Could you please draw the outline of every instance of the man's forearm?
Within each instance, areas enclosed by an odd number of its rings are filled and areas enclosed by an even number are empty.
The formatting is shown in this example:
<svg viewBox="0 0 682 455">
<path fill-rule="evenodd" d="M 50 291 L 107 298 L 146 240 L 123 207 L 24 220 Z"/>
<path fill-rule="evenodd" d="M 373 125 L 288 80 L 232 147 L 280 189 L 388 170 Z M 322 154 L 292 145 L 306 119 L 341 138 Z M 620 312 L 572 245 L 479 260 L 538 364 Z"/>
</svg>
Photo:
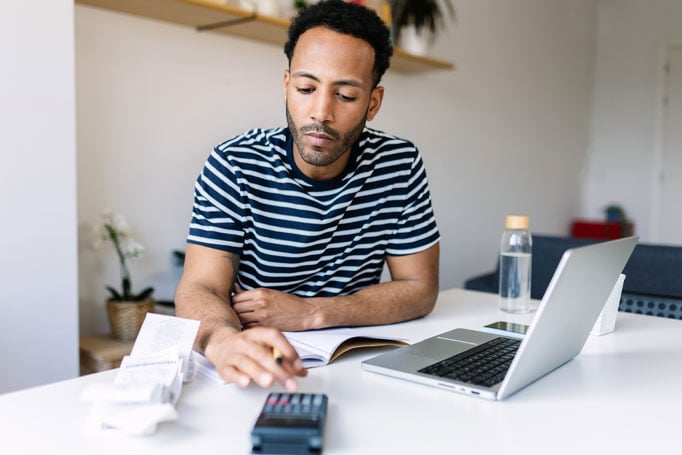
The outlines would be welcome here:
<svg viewBox="0 0 682 455">
<path fill-rule="evenodd" d="M 239 265 L 239 256 L 233 253 L 213 249 L 188 243 L 186 253 L 183 275 L 178 285 L 175 296 L 176 314 L 181 317 L 194 319 L 202 321 L 195 342 L 195 348 L 205 353 L 210 340 L 218 331 L 235 333 L 241 330 L 241 323 L 231 304 L 230 295 Z"/>
<path fill-rule="evenodd" d="M 437 283 L 429 284 L 406 280 L 404 281 L 391 281 L 370 286 L 352 295 L 327 298 L 313 298 L 310 302 L 316 306 L 310 322 L 312 328 L 318 328 L 342 326 L 376 325 L 394 323 L 417 318 L 427 315 L 431 312 L 435 304 L 438 292 Z"/>
<path fill-rule="evenodd" d="M 322 299 L 312 302 L 315 306 L 310 323 L 316 328 L 349 325 L 373 325 L 394 323 L 425 316 L 431 312 L 435 304 L 438 293 L 439 261 L 439 244 L 436 243 L 424 251 L 407 256 L 396 256 L 386 259 L 392 277 L 391 281 L 370 286 L 349 296 Z"/>
<path fill-rule="evenodd" d="M 237 315 L 231 307 L 230 302 L 206 289 L 198 286 L 179 286 L 175 298 L 177 316 L 202 321 L 195 342 L 195 347 L 204 353 L 212 335 L 219 330 L 229 328 L 236 332 L 241 331 L 241 324 Z"/>
</svg>

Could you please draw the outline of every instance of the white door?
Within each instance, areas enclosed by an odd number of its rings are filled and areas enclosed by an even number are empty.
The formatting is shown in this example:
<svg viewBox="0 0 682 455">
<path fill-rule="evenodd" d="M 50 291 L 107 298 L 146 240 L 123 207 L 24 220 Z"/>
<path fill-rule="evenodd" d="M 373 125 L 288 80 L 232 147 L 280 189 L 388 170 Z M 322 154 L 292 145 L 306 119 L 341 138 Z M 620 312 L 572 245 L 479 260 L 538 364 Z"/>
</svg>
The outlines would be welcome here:
<svg viewBox="0 0 682 455">
<path fill-rule="evenodd" d="M 660 199 L 658 227 L 659 241 L 663 243 L 682 244 L 682 46 L 669 47 L 667 54 L 666 79 L 664 98 L 662 144 L 662 154 L 660 186 Z"/>
</svg>

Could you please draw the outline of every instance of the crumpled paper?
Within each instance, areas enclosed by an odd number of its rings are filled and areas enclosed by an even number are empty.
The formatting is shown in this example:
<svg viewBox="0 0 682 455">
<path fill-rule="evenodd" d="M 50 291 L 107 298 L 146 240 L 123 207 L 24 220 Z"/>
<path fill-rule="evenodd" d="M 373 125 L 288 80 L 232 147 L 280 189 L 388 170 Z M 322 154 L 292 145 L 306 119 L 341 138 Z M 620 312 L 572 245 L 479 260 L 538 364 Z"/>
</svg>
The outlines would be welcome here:
<svg viewBox="0 0 682 455">
<path fill-rule="evenodd" d="M 154 433 L 159 423 L 179 419 L 175 406 L 180 396 L 183 382 L 190 381 L 195 377 L 197 368 L 191 349 L 200 322 L 163 315 L 149 313 L 146 318 L 131 354 L 123 358 L 120 368 L 111 384 L 95 384 L 84 389 L 80 397 L 81 401 L 92 403 L 89 424 L 93 429 L 104 430 L 115 429 L 131 435 L 148 435 Z"/>
</svg>

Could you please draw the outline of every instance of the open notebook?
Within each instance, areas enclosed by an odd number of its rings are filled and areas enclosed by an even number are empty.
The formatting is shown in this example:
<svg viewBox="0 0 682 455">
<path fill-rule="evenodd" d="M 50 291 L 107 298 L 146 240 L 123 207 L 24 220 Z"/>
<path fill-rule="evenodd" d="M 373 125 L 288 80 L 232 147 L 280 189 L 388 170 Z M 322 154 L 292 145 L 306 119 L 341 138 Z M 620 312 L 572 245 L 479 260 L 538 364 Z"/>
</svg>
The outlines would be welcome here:
<svg viewBox="0 0 682 455">
<path fill-rule="evenodd" d="M 346 352 L 356 349 L 383 346 L 404 346 L 410 343 L 409 338 L 387 338 L 383 336 L 378 336 L 372 333 L 371 328 L 334 328 L 296 332 L 282 332 L 295 349 L 301 358 L 305 368 L 312 368 L 324 366 L 333 361 Z M 217 382 L 225 382 L 220 377 L 211 363 L 201 354 L 194 352 L 193 354 L 197 361 L 198 367 L 198 373 Z"/>
</svg>

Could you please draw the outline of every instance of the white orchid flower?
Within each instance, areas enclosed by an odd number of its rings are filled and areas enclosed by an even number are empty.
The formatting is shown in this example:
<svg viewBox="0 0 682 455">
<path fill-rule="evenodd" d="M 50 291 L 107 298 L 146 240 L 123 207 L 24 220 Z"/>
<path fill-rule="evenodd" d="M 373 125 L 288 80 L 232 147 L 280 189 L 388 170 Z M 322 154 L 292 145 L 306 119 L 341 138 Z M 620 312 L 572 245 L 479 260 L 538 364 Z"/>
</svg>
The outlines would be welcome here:
<svg viewBox="0 0 682 455">
<path fill-rule="evenodd" d="M 154 289 L 149 287 L 138 293 L 133 293 L 130 274 L 126 259 L 140 257 L 144 252 L 144 247 L 132 238 L 132 230 L 125 219 L 121 214 L 108 210 L 101 213 L 101 223 L 95 227 L 96 238 L 92 246 L 96 248 L 104 241 L 112 241 L 119 260 L 119 266 L 121 273 L 121 289 L 120 291 L 110 286 L 107 286 L 113 300 L 122 301 L 142 301 L 150 297 Z"/>
</svg>

